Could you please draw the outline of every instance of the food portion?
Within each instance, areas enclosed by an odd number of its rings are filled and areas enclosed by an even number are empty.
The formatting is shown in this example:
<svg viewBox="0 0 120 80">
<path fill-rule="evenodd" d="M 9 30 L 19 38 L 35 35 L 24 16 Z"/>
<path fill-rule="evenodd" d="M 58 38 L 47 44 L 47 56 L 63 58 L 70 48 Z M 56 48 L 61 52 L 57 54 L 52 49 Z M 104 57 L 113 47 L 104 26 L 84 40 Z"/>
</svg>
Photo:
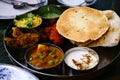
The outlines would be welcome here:
<svg viewBox="0 0 120 80">
<path fill-rule="evenodd" d="M 18 48 L 23 48 L 30 47 L 34 45 L 38 42 L 39 38 L 39 37 L 38 33 L 34 33 L 37 31 L 33 32 L 29 32 L 25 33 L 20 30 L 20 29 L 16 27 L 12 27 L 12 36 L 10 37 L 5 37 L 4 39 L 7 45 L 11 47 Z M 28 29 L 27 31 L 29 31 Z M 34 30 L 33 29 L 33 31 L 34 31 Z"/>
<path fill-rule="evenodd" d="M 30 64 L 29 68 L 34 69 L 32 68 L 39 69 L 45 69 L 52 68 L 62 64 L 60 64 L 63 60 L 64 59 L 64 61 L 69 67 L 74 69 L 77 70 L 87 70 L 92 69 L 98 65 L 99 61 L 99 56 L 96 52 L 92 50 L 87 48 L 88 47 L 97 47 L 99 46 L 110 47 L 118 45 L 118 44 L 120 40 L 120 19 L 118 15 L 113 11 L 109 10 L 103 11 L 95 9 L 88 7 L 83 6 L 81 7 L 75 7 L 66 9 L 60 16 L 59 18 L 46 19 L 46 18 L 44 18 L 42 23 L 42 18 L 32 13 L 28 13 L 25 15 L 21 15 L 21 16 L 14 19 L 14 23 L 13 25 L 9 27 L 13 29 L 11 30 L 8 29 L 8 32 L 6 32 L 6 36 L 4 39 L 6 44 L 8 48 L 12 48 L 16 50 L 19 48 L 21 50 L 26 50 L 27 52 L 25 53 L 26 55 L 27 64 Z M 86 46 L 82 49 L 78 47 L 77 49 L 73 50 L 69 49 L 72 47 L 76 47 L 77 46 Z M 63 51 L 67 51 L 64 58 L 64 56 L 64 55 Z M 58 47 L 59 45 L 62 49 L 62 50 Z M 63 66 L 68 67 L 65 65 L 61 65 Z M 37 26 L 41 25 L 42 26 L 38 27 Z M 49 43 L 47 44 L 42 44 L 44 43 Z M 29 49 L 27 51 L 27 48 L 31 48 Z M 14 25 L 16 27 L 13 27 L 12 27 Z M 100 58 L 102 57 L 100 54 Z M 31 65 L 33 68 L 30 67 Z M 97 52 L 96 48 L 95 49 Z"/>
<path fill-rule="evenodd" d="M 56 66 L 60 64 L 62 61 L 64 57 L 64 55 L 61 49 L 53 45 L 49 44 L 38 44 L 37 46 L 30 49 L 27 53 L 28 57 L 27 55 L 28 61 L 32 66 L 37 67 L 36 69 L 38 69 L 51 68 Z"/>
<path fill-rule="evenodd" d="M 111 10 L 106 10 L 108 11 L 103 11 L 103 13 L 105 13 L 109 20 L 110 27 L 108 31 L 100 38 L 98 40 L 94 41 L 86 46 L 90 47 L 98 47 L 99 46 L 110 47 L 118 45 L 118 44 L 120 40 L 120 18 L 117 14 L 116 12 L 115 14 L 115 12 Z"/>
<path fill-rule="evenodd" d="M 42 22 L 42 18 L 41 17 L 30 12 L 23 15 L 19 16 L 18 17 L 14 19 L 14 23 L 17 27 L 22 28 L 34 28 L 39 26 Z"/>
<path fill-rule="evenodd" d="M 94 68 L 99 62 L 99 57 L 97 53 L 93 50 L 89 48 L 85 47 L 74 47 L 76 48 L 69 49 L 65 54 L 65 63 L 70 67 L 76 70 L 88 70 Z"/>
<path fill-rule="evenodd" d="M 43 41 L 41 42 L 49 42 L 49 41 L 53 43 L 58 45 L 62 44 L 63 40 L 63 38 L 58 32 L 56 28 L 56 20 L 54 19 L 50 19 L 49 21 L 50 25 L 49 26 L 45 26 L 39 30 L 39 31 L 41 38 L 39 38 Z"/>
<path fill-rule="evenodd" d="M 92 8 L 86 7 L 77 7 L 73 8 L 70 8 L 64 11 L 63 13 L 58 20 L 56 25 L 58 26 L 56 27 L 59 33 L 66 38 L 67 38 L 73 41 L 80 42 L 85 42 L 90 40 L 91 41 L 95 40 L 99 38 L 109 29 L 109 25 L 107 17 L 100 11 Z"/>
<path fill-rule="evenodd" d="M 72 43 L 77 45 L 79 46 L 96 47 L 101 46 L 106 47 L 110 47 L 118 45 L 118 44 L 120 40 L 120 25 L 119 27 L 120 20 L 119 16 L 113 11 L 109 10 L 103 11 L 95 9 L 88 7 L 84 7 L 84 6 L 82 7 L 78 7 L 70 8 L 64 11 L 62 15 L 59 18 L 56 25 L 56 28 L 59 34 L 61 35 L 72 42 Z"/>
</svg>

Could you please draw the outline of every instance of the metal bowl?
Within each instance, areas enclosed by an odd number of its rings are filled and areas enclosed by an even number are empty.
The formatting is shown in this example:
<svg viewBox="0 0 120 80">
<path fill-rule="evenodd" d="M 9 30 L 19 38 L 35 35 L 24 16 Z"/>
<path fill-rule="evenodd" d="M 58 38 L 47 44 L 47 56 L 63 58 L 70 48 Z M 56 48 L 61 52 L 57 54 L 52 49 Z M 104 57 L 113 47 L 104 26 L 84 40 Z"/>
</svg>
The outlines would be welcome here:
<svg viewBox="0 0 120 80">
<path fill-rule="evenodd" d="M 37 11 L 37 13 L 44 19 L 49 19 L 58 18 L 61 14 L 63 11 L 63 9 L 55 5 L 47 5 L 40 7 Z"/>
<path fill-rule="evenodd" d="M 28 65 L 32 68 L 39 71 L 40 70 L 51 70 L 49 69 L 53 70 L 51 69 L 57 69 L 64 59 L 64 53 L 60 47 L 54 44 L 48 43 L 42 43 L 40 44 L 36 44 L 38 45 L 33 46 L 26 50 L 25 54 L 24 58 L 25 56 L 25 60 Z M 40 45 L 40 51 L 41 49 L 43 49 L 42 54 L 43 53 L 45 53 L 43 58 L 43 54 L 42 56 L 38 55 L 41 54 L 41 52 L 39 51 L 38 53 L 37 50 L 39 45 Z M 50 50 L 50 49 L 46 51 L 44 50 L 45 48 L 43 47 L 51 47 L 55 49 L 51 51 Z M 43 66 L 40 64 L 37 63 L 41 62 L 41 60 L 46 62 L 42 63 L 43 64 L 45 64 L 49 67 Z M 35 63 L 33 60 L 36 60 L 36 58 L 38 62 L 36 62 L 36 64 L 32 64 L 32 62 Z M 59 56 L 57 56 L 58 52 L 54 51 L 56 50 L 59 51 Z M 46 58 L 45 55 L 45 54 L 47 54 Z M 57 62 L 56 64 L 56 60 L 58 60 Z M 49 60 L 48 58 L 49 56 Z M 46 60 L 48 61 L 45 61 Z"/>
<path fill-rule="evenodd" d="M 96 67 L 97 67 L 97 66 L 99 62 L 99 54 L 98 56 L 97 52 L 90 48 L 86 47 L 74 47 L 70 49 L 65 53 L 65 59 L 64 60 L 66 64 L 67 65 L 69 65 L 67 66 L 73 69 L 79 71 L 77 72 L 84 71 L 88 71 Z"/>
</svg>

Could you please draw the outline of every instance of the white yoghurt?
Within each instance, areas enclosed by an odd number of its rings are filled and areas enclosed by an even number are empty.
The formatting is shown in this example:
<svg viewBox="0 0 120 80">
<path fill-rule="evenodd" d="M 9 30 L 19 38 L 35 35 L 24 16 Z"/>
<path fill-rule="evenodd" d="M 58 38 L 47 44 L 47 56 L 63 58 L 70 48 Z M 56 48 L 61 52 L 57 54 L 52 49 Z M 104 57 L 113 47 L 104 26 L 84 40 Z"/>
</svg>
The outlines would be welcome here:
<svg viewBox="0 0 120 80">
<path fill-rule="evenodd" d="M 86 50 L 85 51 L 83 50 L 74 50 L 76 51 L 72 51 L 66 55 L 65 60 L 66 64 L 70 67 L 77 70 L 86 70 L 90 69 L 94 67 L 98 64 L 99 60 L 98 55 L 96 54 L 90 54 L 92 53 Z"/>
<path fill-rule="evenodd" d="M 62 0 L 62 3 L 63 1 L 66 5 L 73 6 L 77 6 L 86 1 L 84 0 Z"/>
</svg>

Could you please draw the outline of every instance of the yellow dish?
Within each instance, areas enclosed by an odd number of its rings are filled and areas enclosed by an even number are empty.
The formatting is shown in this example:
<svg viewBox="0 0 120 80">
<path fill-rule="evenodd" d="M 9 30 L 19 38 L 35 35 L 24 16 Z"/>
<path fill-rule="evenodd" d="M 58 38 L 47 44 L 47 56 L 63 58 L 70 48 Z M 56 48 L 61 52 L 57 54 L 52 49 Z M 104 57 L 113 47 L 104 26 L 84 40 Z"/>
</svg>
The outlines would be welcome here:
<svg viewBox="0 0 120 80">
<path fill-rule="evenodd" d="M 30 13 L 25 14 L 18 17 L 14 19 L 14 22 L 15 26 L 19 27 L 20 28 L 34 28 L 39 26 L 42 22 L 42 18 L 41 17 L 30 12 Z"/>
</svg>

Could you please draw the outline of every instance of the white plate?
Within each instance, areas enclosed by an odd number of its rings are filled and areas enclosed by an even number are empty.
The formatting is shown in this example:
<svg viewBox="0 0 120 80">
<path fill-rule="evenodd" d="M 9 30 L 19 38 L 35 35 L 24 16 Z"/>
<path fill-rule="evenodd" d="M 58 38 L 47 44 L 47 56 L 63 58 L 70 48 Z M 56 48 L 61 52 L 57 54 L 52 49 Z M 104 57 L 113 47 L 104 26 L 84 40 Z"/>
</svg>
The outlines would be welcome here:
<svg viewBox="0 0 120 80">
<path fill-rule="evenodd" d="M 30 11 L 38 9 L 40 6 L 47 5 L 48 4 L 48 0 L 24 0 L 25 1 L 23 2 L 34 3 L 38 3 L 42 1 L 44 1 L 46 2 L 37 6 L 31 7 L 32 6 L 28 6 L 22 9 L 15 9 L 14 10 L 13 5 L 0 1 L 0 19 L 12 19 L 19 15 L 26 13 Z M 19 0 L 19 1 L 23 1 L 23 0 Z"/>
<path fill-rule="evenodd" d="M 72 0 L 70 1 L 68 0 L 68 3 L 67 0 L 66 1 L 64 0 L 56 0 L 60 3 L 71 7 L 77 6 L 88 6 L 93 5 L 96 1 L 97 0 L 93 0 L 91 3 L 87 4 L 89 3 L 85 3 L 83 4 L 84 0 Z M 76 1 L 81 1 L 79 2 L 74 2 Z M 81 4 L 82 4 L 82 5 L 81 5 Z"/>
<path fill-rule="evenodd" d="M 0 64 L 0 80 L 40 80 L 38 78 L 31 73 L 19 67 L 8 64 Z"/>
</svg>

